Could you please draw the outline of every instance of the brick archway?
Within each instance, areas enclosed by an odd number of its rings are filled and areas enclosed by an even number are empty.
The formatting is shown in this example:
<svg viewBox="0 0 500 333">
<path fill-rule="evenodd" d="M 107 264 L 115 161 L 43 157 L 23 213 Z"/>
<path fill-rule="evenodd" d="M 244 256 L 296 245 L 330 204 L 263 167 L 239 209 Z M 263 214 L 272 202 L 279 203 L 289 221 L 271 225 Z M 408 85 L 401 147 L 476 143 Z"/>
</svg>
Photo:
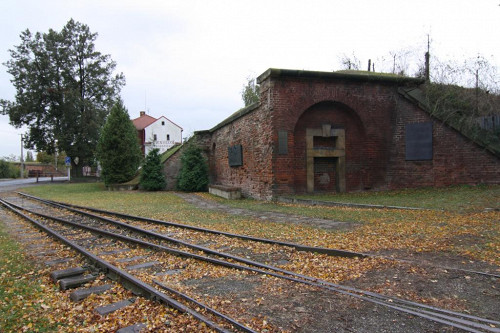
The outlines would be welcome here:
<svg viewBox="0 0 500 333">
<path fill-rule="evenodd" d="M 338 102 L 326 101 L 316 104 L 305 110 L 297 120 L 294 131 L 294 184 L 296 192 L 344 192 L 361 188 L 366 177 L 364 152 L 366 145 L 366 137 L 363 124 L 357 113 L 346 105 Z"/>
<path fill-rule="evenodd" d="M 307 183 L 307 192 L 314 192 L 319 186 L 316 185 L 318 177 L 320 185 L 325 185 L 326 190 L 330 190 L 334 188 L 336 192 L 346 192 L 345 171 L 345 133 L 344 129 L 332 129 L 330 124 L 322 124 L 322 127 L 317 129 L 311 128 L 306 128 L 306 161 Z"/>
</svg>

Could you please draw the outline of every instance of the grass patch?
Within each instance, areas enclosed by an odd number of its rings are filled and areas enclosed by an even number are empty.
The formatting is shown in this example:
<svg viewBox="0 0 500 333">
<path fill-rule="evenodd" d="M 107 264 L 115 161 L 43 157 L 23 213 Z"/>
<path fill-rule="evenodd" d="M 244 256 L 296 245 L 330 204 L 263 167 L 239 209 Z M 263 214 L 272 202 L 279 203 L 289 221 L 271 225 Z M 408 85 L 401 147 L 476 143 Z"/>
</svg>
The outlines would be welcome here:
<svg viewBox="0 0 500 333">
<path fill-rule="evenodd" d="M 297 195 L 295 198 L 346 203 L 352 203 L 395 206 L 418 207 L 432 209 L 441 209 L 454 211 L 475 210 L 482 210 L 486 208 L 500 209 L 500 186 L 496 185 L 487 185 L 469 186 L 465 185 L 463 186 L 455 186 L 443 188 L 430 188 L 410 189 L 390 191 L 349 193 L 318 195 Z"/>
<path fill-rule="evenodd" d="M 500 265 L 500 259 L 497 255 L 500 248 L 499 238 L 500 234 L 500 212 L 494 211 L 484 212 L 484 207 L 490 207 L 493 200 L 498 207 L 498 186 L 459 187 L 440 189 L 412 190 L 342 195 L 347 199 L 355 198 L 374 204 L 388 204 L 383 201 L 392 198 L 391 205 L 402 205 L 398 200 L 411 207 L 413 203 L 431 203 L 439 199 L 440 203 L 428 208 L 448 207 L 447 211 L 435 210 L 399 210 L 340 207 L 311 206 L 265 202 L 247 199 L 241 200 L 227 200 L 202 193 L 197 195 L 234 207 L 266 212 L 276 212 L 350 222 L 360 222 L 354 229 L 339 231 L 330 231 L 300 224 L 288 223 L 276 223 L 262 220 L 257 217 L 248 217 L 223 211 L 198 208 L 188 203 L 171 192 L 144 192 L 136 191 L 114 192 L 106 191 L 103 184 L 52 184 L 26 188 L 24 191 L 40 197 L 81 205 L 85 205 L 163 220 L 216 229 L 224 231 L 295 242 L 307 245 L 343 249 L 361 252 L 372 252 L 391 249 L 403 249 L 413 252 L 449 252 L 479 260 L 483 260 Z M 464 245 L 463 239 L 473 239 L 477 241 L 472 247 Z"/>
<path fill-rule="evenodd" d="M 0 332 L 55 332 L 60 324 L 50 320 L 44 314 L 46 310 L 42 307 L 49 307 L 44 302 L 43 282 L 37 276 L 36 272 L 33 271 L 33 264 L 25 259 L 24 255 L 17 243 L 14 242 L 6 232 L 2 223 L 0 223 L 0 275 L 1 279 L 0 290 Z"/>
</svg>

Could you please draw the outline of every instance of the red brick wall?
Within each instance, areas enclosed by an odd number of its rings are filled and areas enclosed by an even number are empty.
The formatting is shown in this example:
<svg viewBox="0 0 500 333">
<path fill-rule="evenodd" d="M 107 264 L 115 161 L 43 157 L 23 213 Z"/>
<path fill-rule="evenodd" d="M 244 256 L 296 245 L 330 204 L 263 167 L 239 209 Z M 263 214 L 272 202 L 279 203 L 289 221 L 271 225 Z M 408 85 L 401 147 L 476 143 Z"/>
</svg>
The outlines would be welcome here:
<svg viewBox="0 0 500 333">
<path fill-rule="evenodd" d="M 271 125 L 271 112 L 263 106 L 249 113 L 245 116 L 213 132 L 209 146 L 209 158 L 210 180 L 211 184 L 217 184 L 229 186 L 240 187 L 243 195 L 257 198 L 270 200 L 272 197 L 272 181 L 273 131 Z M 237 145 L 242 145 L 243 165 L 241 166 L 230 167 L 228 161 L 228 148 Z"/>
<path fill-rule="evenodd" d="M 261 84 L 261 102 L 259 107 L 211 132 L 206 144 L 212 184 L 240 187 L 243 195 L 263 199 L 270 199 L 276 195 L 306 192 L 305 128 L 320 128 L 323 123 L 331 124 L 333 128 L 344 128 L 346 138 L 346 191 L 427 186 L 437 186 L 466 183 L 500 183 L 500 159 L 471 142 L 459 133 L 445 126 L 399 94 L 398 87 L 405 82 L 364 81 L 314 76 L 310 77 L 292 76 L 269 76 Z M 433 121 L 433 159 L 429 161 L 405 161 L 405 124 L 410 123 Z M 243 145 L 243 166 L 230 167 L 228 163 L 228 146 Z M 278 131 L 287 131 L 288 153 L 283 155 L 278 154 Z M 333 183 L 324 186 L 326 191 L 334 187 L 334 179 Z"/>
<path fill-rule="evenodd" d="M 426 112 L 412 104 L 402 100 L 398 107 L 396 123 L 394 127 L 393 142 L 390 159 L 388 163 L 387 188 L 399 188 L 419 186 L 446 186 L 456 184 L 478 184 L 483 183 L 500 184 L 500 159 L 476 144 L 455 130 L 449 127 L 438 120 L 434 119 Z M 428 161 L 405 161 L 405 123 L 433 121 L 433 159 Z"/>
<path fill-rule="evenodd" d="M 292 156 L 275 156 L 276 193 L 306 192 L 305 135 L 305 128 L 321 128 L 322 123 L 328 123 L 335 127 L 346 129 L 346 186 L 348 191 L 376 188 L 384 185 L 391 138 L 392 111 L 395 107 L 397 86 L 372 83 L 351 82 L 339 80 L 331 81 L 319 79 L 285 78 L 273 85 L 274 105 L 274 120 L 276 129 L 289 131 L 289 151 L 293 151 Z M 289 159 L 293 160 L 292 164 L 295 171 L 290 174 Z"/>
</svg>

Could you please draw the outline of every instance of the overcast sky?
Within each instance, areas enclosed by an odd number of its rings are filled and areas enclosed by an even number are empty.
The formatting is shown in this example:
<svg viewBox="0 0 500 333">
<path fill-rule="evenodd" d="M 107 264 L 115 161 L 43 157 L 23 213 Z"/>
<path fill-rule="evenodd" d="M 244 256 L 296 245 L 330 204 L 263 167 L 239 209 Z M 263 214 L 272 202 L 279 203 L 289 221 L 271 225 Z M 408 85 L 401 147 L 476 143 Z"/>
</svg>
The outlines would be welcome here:
<svg viewBox="0 0 500 333">
<path fill-rule="evenodd" d="M 243 106 L 240 93 L 248 77 L 256 77 L 271 67 L 278 68 L 331 71 L 340 69 L 340 60 L 343 55 L 356 56 L 365 68 L 369 58 L 377 65 L 393 51 L 406 49 L 425 50 L 427 35 L 431 35 L 431 54 L 442 59 L 460 60 L 481 54 L 500 68 L 500 0 L 421 0 L 417 1 L 389 0 L 363 0 L 337 1 L 253 0 L 249 1 L 229 0 L 191 1 L 153 0 L 86 0 L 76 1 L 2 0 L 0 4 L 0 63 L 5 63 L 10 57 L 8 50 L 20 44 L 19 34 L 26 29 L 35 32 L 47 32 L 50 28 L 60 31 L 70 18 L 88 25 L 91 31 L 99 34 L 96 43 L 97 50 L 112 57 L 117 63 L 117 70 L 124 73 L 127 83 L 121 94 L 132 119 L 138 117 L 139 111 L 145 110 L 153 117 L 165 116 L 182 127 L 186 136 L 196 130 L 209 129 Z M 0 156 L 20 155 L 20 130 L 10 126 L 8 116 L 0 116 Z M 5 66 L 0 65 L 0 98 L 14 100 L 15 93 Z"/>
</svg>

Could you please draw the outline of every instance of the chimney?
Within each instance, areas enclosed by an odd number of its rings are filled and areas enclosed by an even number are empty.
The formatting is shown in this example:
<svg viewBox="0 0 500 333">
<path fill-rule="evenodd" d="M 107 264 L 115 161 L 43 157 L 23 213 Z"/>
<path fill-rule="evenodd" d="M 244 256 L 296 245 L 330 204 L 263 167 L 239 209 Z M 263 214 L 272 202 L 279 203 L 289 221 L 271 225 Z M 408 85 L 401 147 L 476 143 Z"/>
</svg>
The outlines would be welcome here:
<svg viewBox="0 0 500 333">
<path fill-rule="evenodd" d="M 145 111 L 140 111 L 140 115 L 141 117 L 145 115 Z"/>
</svg>

